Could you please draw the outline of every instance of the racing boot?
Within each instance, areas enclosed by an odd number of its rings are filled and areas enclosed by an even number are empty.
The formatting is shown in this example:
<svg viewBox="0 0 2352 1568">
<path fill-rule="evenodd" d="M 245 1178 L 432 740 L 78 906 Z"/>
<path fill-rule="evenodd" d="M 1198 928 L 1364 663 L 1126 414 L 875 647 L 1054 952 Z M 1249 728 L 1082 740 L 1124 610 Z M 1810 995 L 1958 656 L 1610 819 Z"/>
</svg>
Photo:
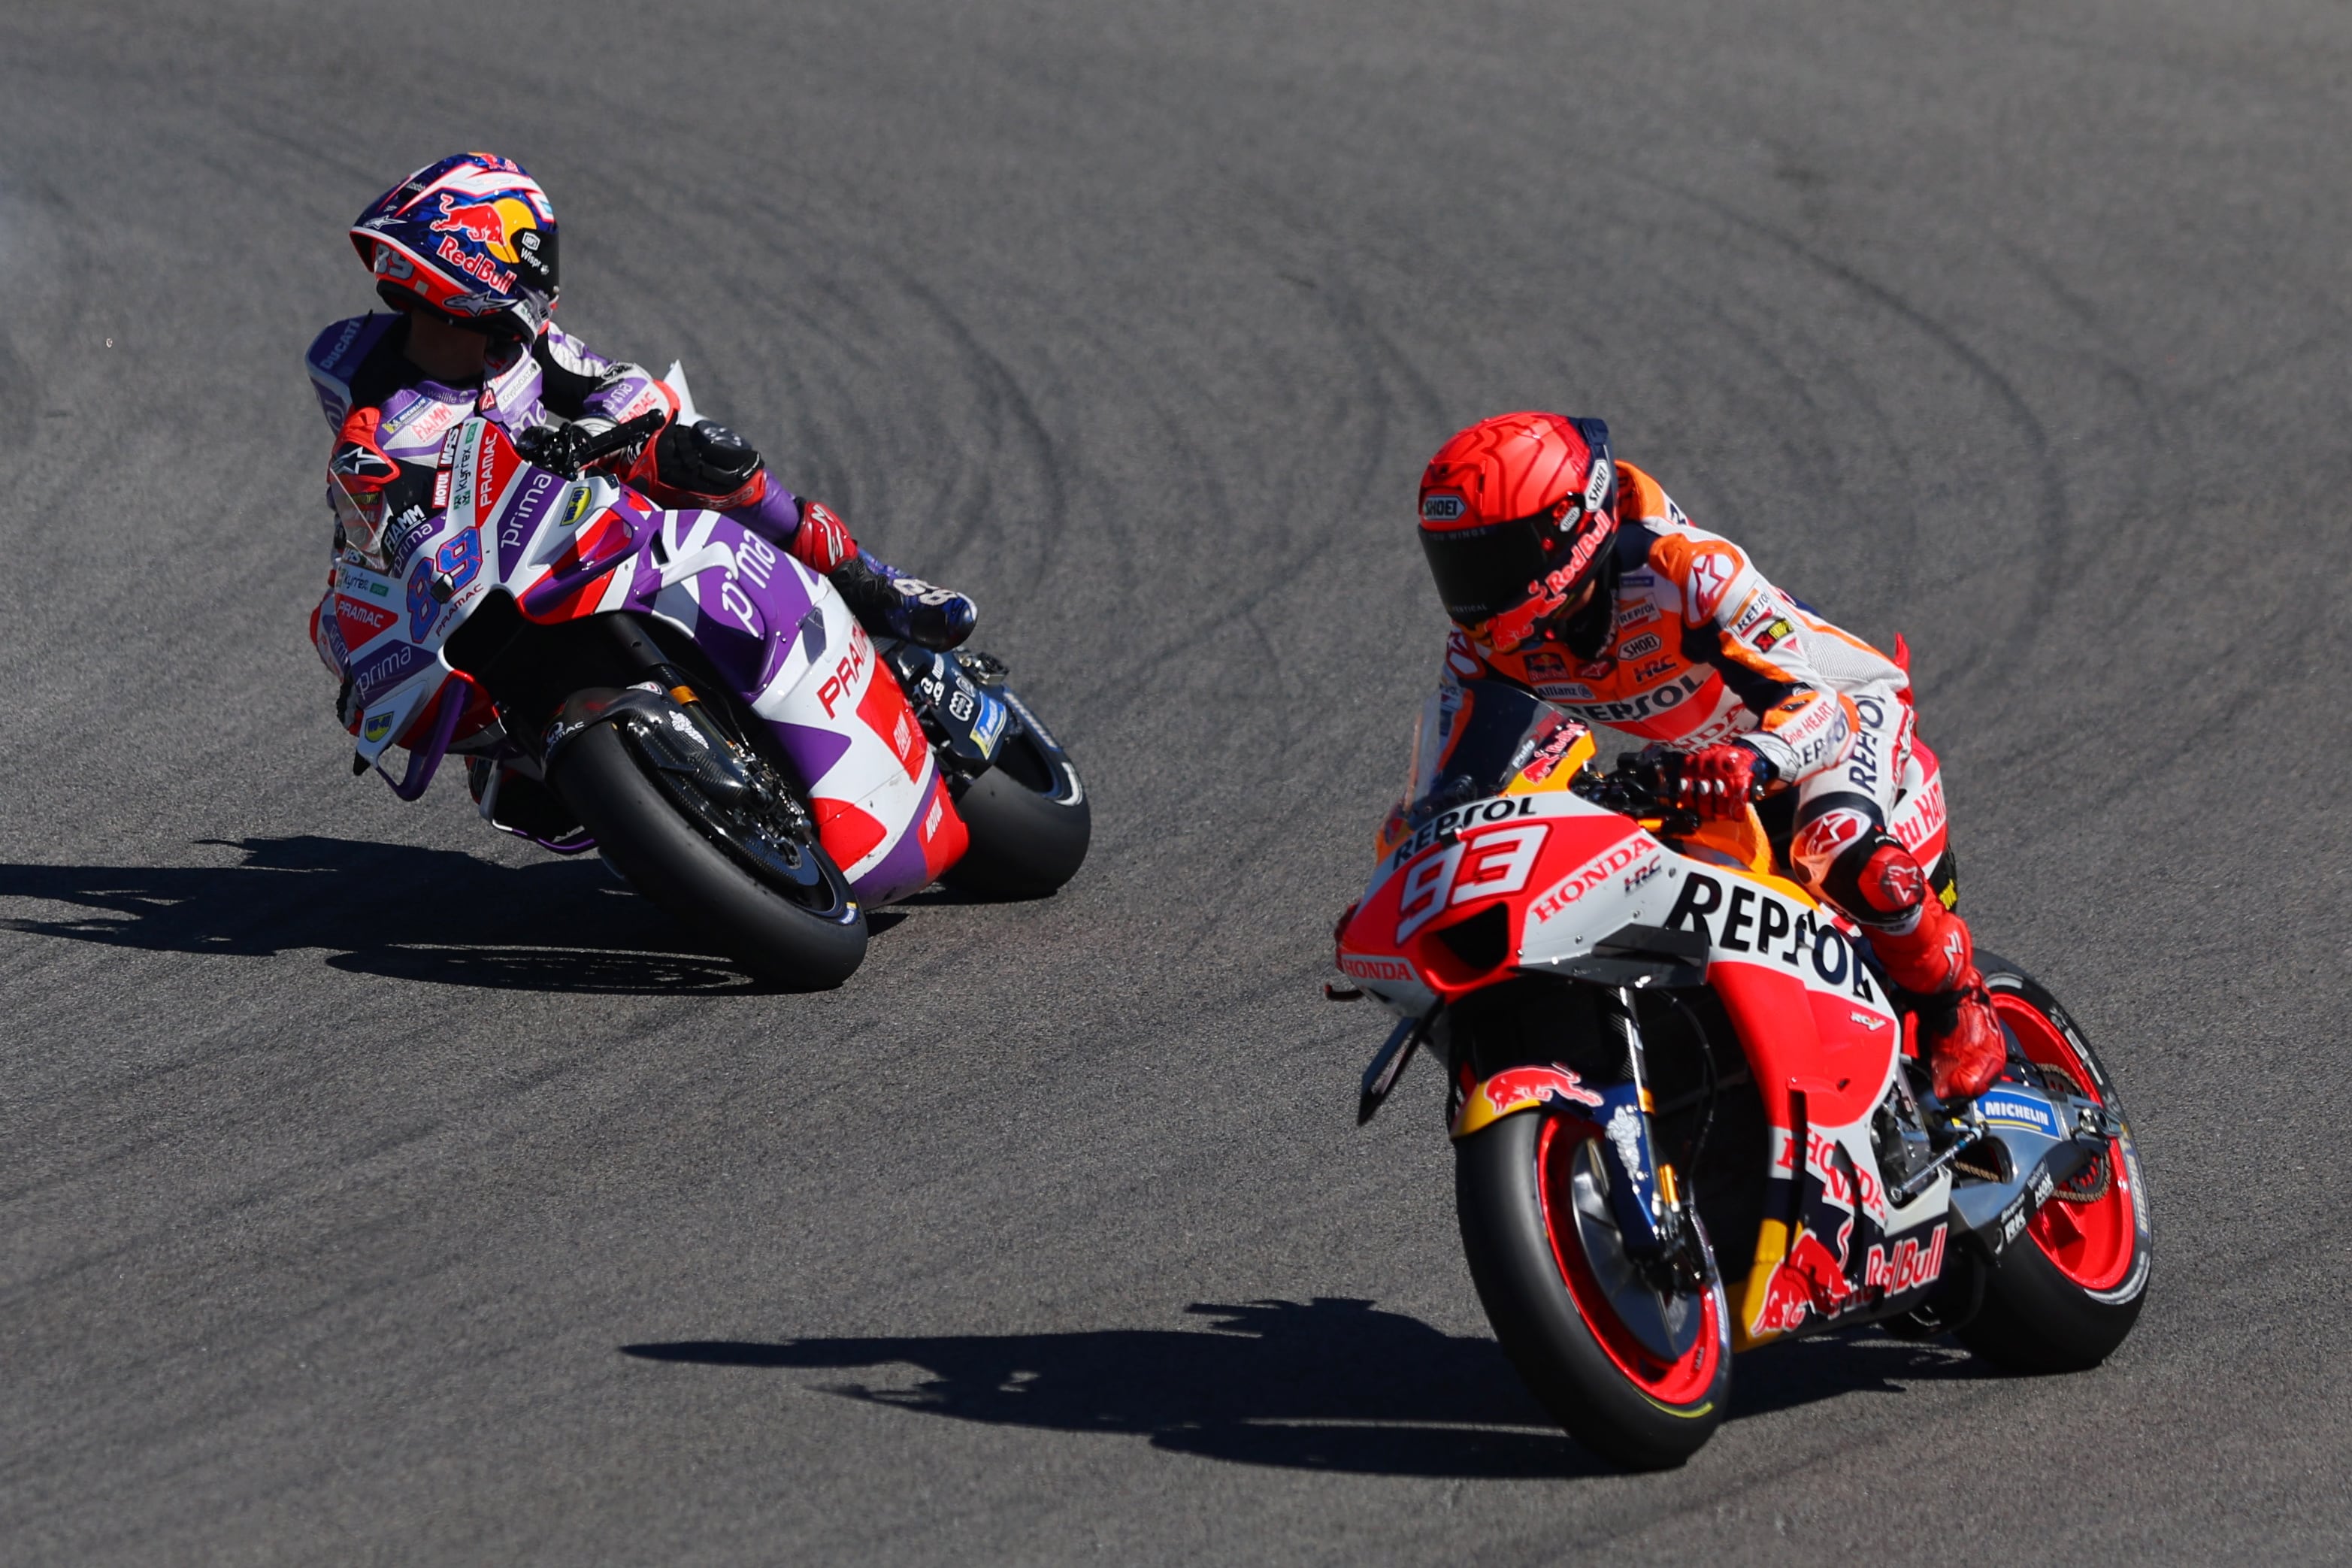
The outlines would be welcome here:
<svg viewBox="0 0 2352 1568">
<path fill-rule="evenodd" d="M 1965 922 L 1931 896 L 1921 902 L 1918 921 L 1907 933 L 1875 928 L 1869 932 L 1873 948 L 1895 984 L 1925 998 L 1919 1016 L 1936 1098 L 1948 1106 L 1971 1100 L 1990 1089 L 2007 1063 L 2007 1046 L 1990 995 L 1973 962 L 1972 939 Z"/>
<path fill-rule="evenodd" d="M 868 631 L 909 641 L 940 652 L 959 646 L 969 637 L 976 622 L 976 604 L 967 595 L 903 574 L 861 548 L 827 575 Z"/>
<path fill-rule="evenodd" d="M 792 497 L 779 488 L 771 488 L 757 503 L 729 514 L 782 545 L 795 560 L 829 578 L 869 634 L 902 639 L 943 652 L 964 642 L 976 624 L 976 604 L 968 596 L 899 573 L 858 545 L 840 519 L 821 502 Z"/>
<path fill-rule="evenodd" d="M 1872 831 L 1843 856 L 1830 879 L 1842 904 L 1865 926 L 1874 951 L 1895 984 L 1921 997 L 1920 1023 L 1936 1099 L 1948 1106 L 1972 1100 L 1990 1087 L 2007 1063 L 2006 1039 L 1979 973 L 1973 963 L 1972 939 L 1967 924 L 1929 890 L 1926 873 L 1906 847 L 1882 831 Z M 1841 889 L 1842 873 L 1850 873 L 1853 881 Z"/>
</svg>

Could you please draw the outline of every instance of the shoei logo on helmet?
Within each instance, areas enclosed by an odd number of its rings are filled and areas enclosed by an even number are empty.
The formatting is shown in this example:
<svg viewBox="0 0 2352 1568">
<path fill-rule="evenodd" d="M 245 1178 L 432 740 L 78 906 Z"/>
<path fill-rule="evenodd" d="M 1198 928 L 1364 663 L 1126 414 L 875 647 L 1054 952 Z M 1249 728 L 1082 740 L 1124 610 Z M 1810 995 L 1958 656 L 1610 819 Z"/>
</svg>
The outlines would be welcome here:
<svg viewBox="0 0 2352 1568">
<path fill-rule="evenodd" d="M 1613 473 L 1613 466 L 1608 458 L 1600 457 L 1592 464 L 1584 492 L 1584 509 L 1589 512 L 1599 510 L 1608 493 Z"/>
<path fill-rule="evenodd" d="M 1447 494 L 1433 494 L 1424 498 L 1422 503 L 1421 515 L 1423 521 L 1444 522 L 1458 521 L 1466 512 L 1466 503 L 1460 496 Z"/>
</svg>

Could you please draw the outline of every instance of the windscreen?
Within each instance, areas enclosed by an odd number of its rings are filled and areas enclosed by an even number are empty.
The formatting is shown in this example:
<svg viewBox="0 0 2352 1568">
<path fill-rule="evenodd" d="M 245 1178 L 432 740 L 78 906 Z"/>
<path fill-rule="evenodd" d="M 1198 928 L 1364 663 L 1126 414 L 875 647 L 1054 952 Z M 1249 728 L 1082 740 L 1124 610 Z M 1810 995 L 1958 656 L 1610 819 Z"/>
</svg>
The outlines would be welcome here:
<svg viewBox="0 0 2352 1568">
<path fill-rule="evenodd" d="M 1408 816 L 1421 819 L 1464 802 L 1497 794 L 1546 743 L 1571 726 L 1581 733 L 1583 727 L 1560 710 L 1514 685 L 1490 680 L 1470 680 L 1442 688 L 1426 704 L 1415 734 L 1407 788 Z"/>
</svg>

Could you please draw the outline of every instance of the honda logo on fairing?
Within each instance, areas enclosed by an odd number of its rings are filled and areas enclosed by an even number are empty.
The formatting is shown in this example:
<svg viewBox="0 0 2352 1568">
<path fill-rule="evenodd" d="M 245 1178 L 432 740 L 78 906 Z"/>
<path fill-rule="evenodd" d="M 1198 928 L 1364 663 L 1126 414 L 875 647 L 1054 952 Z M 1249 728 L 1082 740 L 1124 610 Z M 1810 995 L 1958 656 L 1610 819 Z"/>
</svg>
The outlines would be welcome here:
<svg viewBox="0 0 2352 1568">
<path fill-rule="evenodd" d="M 1654 841 L 1639 834 L 1595 858 L 1564 878 L 1533 906 L 1531 912 L 1536 923 L 1543 924 L 1590 892 L 1604 885 L 1612 876 L 1630 869 L 1647 852 L 1657 847 Z"/>
</svg>

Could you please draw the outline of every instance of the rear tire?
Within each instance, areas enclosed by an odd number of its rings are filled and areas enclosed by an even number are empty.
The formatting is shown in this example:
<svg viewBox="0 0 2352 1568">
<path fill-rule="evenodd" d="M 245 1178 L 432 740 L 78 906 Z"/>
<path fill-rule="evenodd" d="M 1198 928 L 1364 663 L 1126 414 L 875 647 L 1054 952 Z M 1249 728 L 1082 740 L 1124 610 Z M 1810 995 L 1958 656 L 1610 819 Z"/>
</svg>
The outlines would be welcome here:
<svg viewBox="0 0 2352 1568">
<path fill-rule="evenodd" d="M 2100 1364 L 2127 1336 L 2144 1304 L 2150 1267 L 2149 1208 L 2144 1176 L 2128 1126 L 2090 1170 L 2060 1187 L 1987 1271 L 1981 1309 L 1956 1332 L 1969 1350 L 2010 1370 L 2033 1374 L 2084 1371 Z M 1977 961 L 2002 1021 L 2032 1060 L 2063 1073 L 2078 1093 L 2099 1101 L 2118 1122 L 2124 1115 L 2111 1079 L 2056 999 L 2015 964 L 1980 952 Z"/>
<path fill-rule="evenodd" d="M 1586 1448 L 1629 1469 L 1676 1468 L 1706 1441 L 1722 1418 L 1730 1386 L 1729 1314 L 1710 1256 L 1705 1293 L 1675 1298 L 1682 1311 L 1699 1314 L 1685 1349 L 1663 1358 L 1641 1345 L 1601 1287 L 1571 1211 L 1578 1161 L 1596 1159 L 1601 1130 L 1583 1117 L 1536 1109 L 1513 1114 L 1455 1144 L 1457 1214 L 1473 1279 L 1500 1345 L 1545 1408 Z M 1604 1268 L 1622 1267 L 1622 1253 L 1601 1260 Z"/>
<path fill-rule="evenodd" d="M 1073 766 L 1058 749 L 1043 746 L 1017 724 L 1009 731 L 994 765 L 971 779 L 954 803 L 970 836 L 969 848 L 941 878 L 948 886 L 986 897 L 1030 900 L 1052 895 L 1068 881 L 1082 865 L 1090 843 L 1090 809 Z"/>
<path fill-rule="evenodd" d="M 726 952 L 753 977 L 788 990 L 820 990 L 840 985 L 863 962 L 867 936 L 863 910 L 849 898 L 846 881 L 817 844 L 804 847 L 832 893 L 826 908 L 814 909 L 767 886 L 691 821 L 649 776 L 614 723 L 594 723 L 577 733 L 561 752 L 550 780 L 628 884 L 673 917 Z"/>
</svg>

